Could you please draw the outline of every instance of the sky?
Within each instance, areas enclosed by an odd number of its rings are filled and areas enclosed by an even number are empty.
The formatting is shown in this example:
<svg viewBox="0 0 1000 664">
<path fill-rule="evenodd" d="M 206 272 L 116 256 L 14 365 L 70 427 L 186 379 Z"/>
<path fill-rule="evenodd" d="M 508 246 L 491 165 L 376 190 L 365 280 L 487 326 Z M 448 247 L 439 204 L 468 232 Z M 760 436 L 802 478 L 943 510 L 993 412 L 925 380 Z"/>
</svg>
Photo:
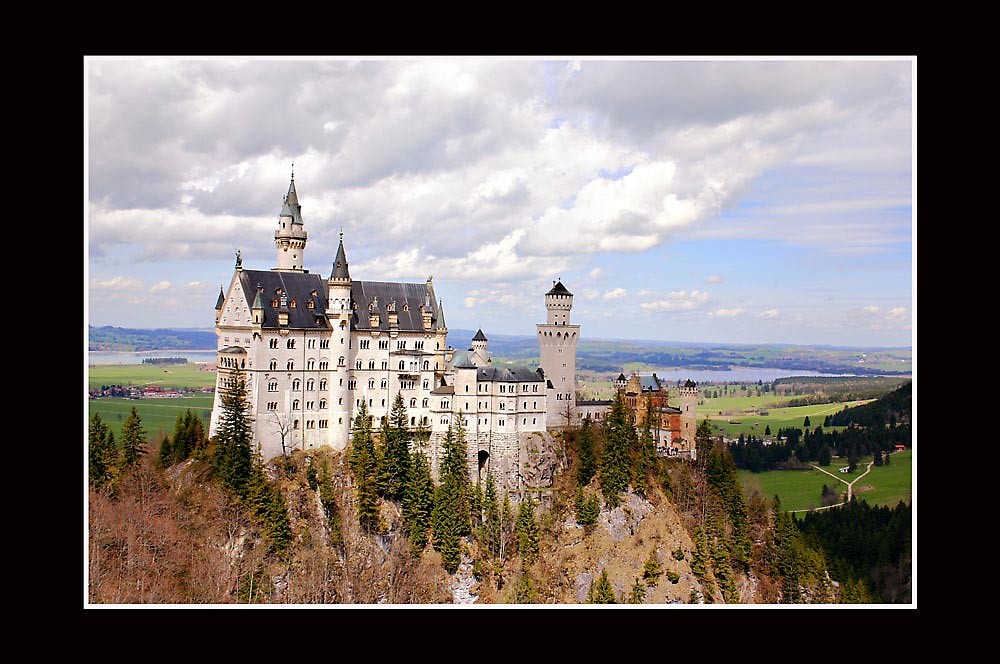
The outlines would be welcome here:
<svg viewBox="0 0 1000 664">
<path fill-rule="evenodd" d="M 910 347 L 915 341 L 916 207 L 916 58 L 659 58 L 569 57 L 199 58 L 187 57 L 89 57 L 84 61 L 85 322 L 97 326 L 213 329 L 217 294 L 231 282 L 238 249 L 245 269 L 269 270 L 277 265 L 273 235 L 293 171 L 306 232 L 305 269 L 329 277 L 341 232 L 353 280 L 433 282 L 449 327 L 531 337 L 545 320 L 544 295 L 558 278 L 574 295 L 571 323 L 581 325 L 581 338 L 719 343 Z"/>
</svg>

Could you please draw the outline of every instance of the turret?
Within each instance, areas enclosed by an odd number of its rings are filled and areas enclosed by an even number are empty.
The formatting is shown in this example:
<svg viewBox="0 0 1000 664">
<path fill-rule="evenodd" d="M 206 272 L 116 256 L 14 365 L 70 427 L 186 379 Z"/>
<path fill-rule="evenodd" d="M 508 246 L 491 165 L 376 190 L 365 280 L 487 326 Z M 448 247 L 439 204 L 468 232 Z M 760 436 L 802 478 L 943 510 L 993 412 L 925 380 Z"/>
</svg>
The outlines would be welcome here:
<svg viewBox="0 0 1000 664">
<path fill-rule="evenodd" d="M 333 321 L 338 321 L 342 323 L 341 327 L 345 326 L 351 314 L 351 285 L 352 281 L 349 272 L 343 240 L 343 232 L 341 229 L 338 250 L 332 266 L 331 272 L 328 282 L 327 316 Z"/>
<path fill-rule="evenodd" d="M 545 305 L 547 312 L 547 324 L 552 325 L 568 325 L 570 322 L 570 312 L 572 308 L 573 300 L 573 296 L 560 281 L 562 280 L 555 280 L 553 286 L 545 295 Z"/>
<path fill-rule="evenodd" d="M 220 291 L 215 308 L 215 319 L 216 323 L 218 323 L 225 300 L 225 295 L 223 291 L 222 286 L 220 286 Z"/>
<path fill-rule="evenodd" d="M 472 347 L 471 349 L 474 354 L 474 361 L 477 366 L 486 366 L 488 362 L 487 351 L 488 340 L 480 328 L 472 339 Z"/>
<path fill-rule="evenodd" d="M 304 252 L 307 240 L 307 234 L 303 227 L 303 221 L 301 215 L 301 206 L 298 202 L 293 170 L 288 191 L 284 198 L 283 205 L 279 216 L 278 227 L 275 231 L 274 239 L 277 250 L 277 266 L 274 270 L 285 271 L 303 272 Z"/>
</svg>

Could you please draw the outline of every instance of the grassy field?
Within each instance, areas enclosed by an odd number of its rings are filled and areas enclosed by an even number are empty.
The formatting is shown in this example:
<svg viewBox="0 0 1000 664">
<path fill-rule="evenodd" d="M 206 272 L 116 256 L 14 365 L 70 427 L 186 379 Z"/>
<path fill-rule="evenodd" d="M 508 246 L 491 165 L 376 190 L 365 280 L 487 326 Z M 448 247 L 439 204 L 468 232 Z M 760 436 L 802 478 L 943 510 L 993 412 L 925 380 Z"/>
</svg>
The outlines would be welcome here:
<svg viewBox="0 0 1000 664">
<path fill-rule="evenodd" d="M 207 433 L 213 401 L 213 395 L 202 396 L 130 400 L 117 398 L 90 399 L 88 421 L 96 413 L 100 413 L 102 420 L 109 424 L 114 432 L 116 440 L 120 440 L 121 427 L 134 405 L 150 442 L 159 441 L 161 432 L 168 435 L 172 434 L 177 417 L 188 409 L 199 415 Z"/>
<path fill-rule="evenodd" d="M 737 471 L 746 494 L 756 490 L 768 498 L 778 495 L 785 510 L 801 510 L 819 507 L 823 484 L 838 491 L 846 491 L 847 485 L 822 472 L 814 469 L 797 471 L 771 471 L 755 474 L 744 470 Z M 854 495 L 860 500 L 864 500 L 871 505 L 882 505 L 893 507 L 901 500 L 908 503 L 912 501 L 912 449 L 892 454 L 890 464 L 872 468 L 871 472 L 854 485 Z M 863 474 L 871 457 L 860 460 L 856 472 L 849 474 L 840 474 L 837 469 L 846 464 L 846 460 L 835 458 L 825 470 L 849 482 Z"/>
<path fill-rule="evenodd" d="M 113 365 L 92 365 L 88 367 L 88 389 L 99 388 L 103 385 L 119 385 L 123 386 L 153 384 L 168 388 L 177 388 L 184 387 L 197 388 L 215 385 L 216 375 L 215 371 L 201 371 L 196 363 L 172 365 L 135 364 Z"/>
<path fill-rule="evenodd" d="M 805 417 L 809 416 L 811 429 L 822 425 L 825 417 L 850 407 L 862 404 L 869 401 L 851 401 L 791 407 L 771 407 L 765 408 L 767 415 L 762 415 L 750 406 L 741 409 L 736 407 L 721 408 L 714 404 L 698 407 L 698 421 L 708 418 L 716 433 L 721 433 L 729 437 L 738 437 L 740 433 L 762 436 L 768 426 L 773 434 L 777 434 L 778 429 L 792 427 L 803 428 Z M 739 398 L 728 397 L 710 401 L 724 401 L 732 403 L 744 399 L 748 401 L 756 397 Z M 835 430 L 839 427 L 829 427 L 828 430 Z"/>
</svg>

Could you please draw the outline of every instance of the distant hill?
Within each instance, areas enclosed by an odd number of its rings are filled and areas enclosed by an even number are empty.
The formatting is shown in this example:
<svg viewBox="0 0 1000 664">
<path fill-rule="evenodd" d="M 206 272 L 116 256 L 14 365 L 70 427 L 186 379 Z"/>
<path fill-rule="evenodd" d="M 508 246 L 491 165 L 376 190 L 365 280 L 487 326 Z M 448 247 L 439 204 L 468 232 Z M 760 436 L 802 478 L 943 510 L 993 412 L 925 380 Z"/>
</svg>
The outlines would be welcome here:
<svg viewBox="0 0 1000 664">
<path fill-rule="evenodd" d="M 117 351 L 121 352 L 159 350 L 215 350 L 217 342 L 216 334 L 213 330 L 195 329 L 172 329 L 168 328 L 148 329 L 138 329 L 109 326 L 98 327 L 88 326 L 88 351 Z"/>
<path fill-rule="evenodd" d="M 912 371 L 912 351 L 908 348 L 845 348 L 826 346 L 707 344 L 701 343 L 591 339 L 584 338 L 577 346 L 577 368 L 582 371 L 611 372 L 673 368 L 724 370 L 730 367 L 763 368 L 810 371 L 833 374 L 876 375 L 909 375 Z M 135 329 L 109 326 L 99 327 L 90 326 L 88 350 L 111 351 L 184 350 L 213 350 L 218 340 L 213 330 L 186 328 Z M 491 356 L 529 365 L 537 365 L 539 353 L 538 341 L 534 336 L 487 334 Z M 476 330 L 453 329 L 448 332 L 448 342 L 455 349 L 469 349 Z"/>
</svg>

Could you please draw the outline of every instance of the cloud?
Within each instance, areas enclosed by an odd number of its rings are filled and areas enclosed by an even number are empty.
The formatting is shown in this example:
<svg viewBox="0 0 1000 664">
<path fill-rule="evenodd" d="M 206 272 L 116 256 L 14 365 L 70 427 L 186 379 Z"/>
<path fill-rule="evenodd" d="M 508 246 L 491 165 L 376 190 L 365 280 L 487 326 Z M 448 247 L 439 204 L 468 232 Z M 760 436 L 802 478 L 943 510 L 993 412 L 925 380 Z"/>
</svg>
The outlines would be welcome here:
<svg viewBox="0 0 1000 664">
<path fill-rule="evenodd" d="M 627 294 L 627 290 L 623 288 L 616 288 L 603 294 L 603 300 L 610 300 L 621 299 Z"/>
<path fill-rule="evenodd" d="M 729 309 L 723 308 L 717 310 L 713 313 L 709 313 L 710 316 L 724 318 L 729 318 L 741 315 L 746 311 L 741 308 L 735 308 Z"/>
<path fill-rule="evenodd" d="M 117 276 L 110 279 L 103 280 L 93 279 L 90 282 L 90 288 L 91 292 L 100 291 L 112 291 L 116 292 L 129 291 L 137 291 L 143 289 L 144 286 L 142 282 L 134 278 L 128 277 Z"/>
<path fill-rule="evenodd" d="M 886 319 L 896 322 L 900 322 L 909 321 L 909 314 L 907 309 L 903 307 L 895 307 L 886 313 Z"/>
<path fill-rule="evenodd" d="M 758 314 L 757 318 L 762 319 L 773 319 L 779 317 L 779 310 L 775 309 L 769 309 Z"/>
<path fill-rule="evenodd" d="M 157 283 L 152 286 L 149 290 L 150 293 L 158 292 L 170 289 L 171 285 L 169 281 L 164 280 Z"/>
<path fill-rule="evenodd" d="M 695 290 L 689 291 L 682 290 L 669 292 L 665 297 L 652 301 L 640 303 L 640 307 L 647 310 L 656 311 L 680 311 L 696 309 L 709 301 L 710 297 L 707 292 Z"/>
<path fill-rule="evenodd" d="M 710 275 L 706 280 L 706 282 L 711 284 L 720 283 L 724 280 L 720 275 Z"/>
<path fill-rule="evenodd" d="M 599 268 L 593 268 L 589 273 L 590 278 L 595 280 L 603 274 L 603 271 Z"/>
</svg>

